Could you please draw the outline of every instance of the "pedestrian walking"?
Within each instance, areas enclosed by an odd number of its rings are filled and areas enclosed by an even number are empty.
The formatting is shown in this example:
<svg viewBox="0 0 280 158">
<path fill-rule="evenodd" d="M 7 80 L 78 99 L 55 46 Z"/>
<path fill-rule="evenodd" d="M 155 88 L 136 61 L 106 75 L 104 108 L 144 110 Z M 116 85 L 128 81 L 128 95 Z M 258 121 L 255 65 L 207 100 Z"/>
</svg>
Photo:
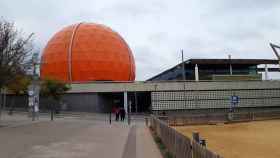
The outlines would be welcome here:
<svg viewBox="0 0 280 158">
<path fill-rule="evenodd" d="M 121 108 L 120 111 L 121 122 L 122 121 L 126 120 L 125 119 L 125 117 L 126 113 L 124 108 Z"/>
<path fill-rule="evenodd" d="M 119 119 L 120 111 L 119 107 L 117 107 L 114 109 L 115 117 L 115 121 L 118 121 Z"/>
</svg>

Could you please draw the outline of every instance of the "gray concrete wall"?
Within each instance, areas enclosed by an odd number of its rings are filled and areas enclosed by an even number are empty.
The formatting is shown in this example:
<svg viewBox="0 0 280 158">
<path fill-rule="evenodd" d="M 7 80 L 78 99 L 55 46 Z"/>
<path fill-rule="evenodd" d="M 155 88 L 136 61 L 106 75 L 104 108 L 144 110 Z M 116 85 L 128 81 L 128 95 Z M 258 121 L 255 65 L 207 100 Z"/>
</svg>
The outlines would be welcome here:
<svg viewBox="0 0 280 158">
<path fill-rule="evenodd" d="M 228 108 L 218 108 L 216 109 L 189 109 L 171 110 L 164 110 L 153 111 L 153 114 L 159 115 L 172 116 L 192 116 L 192 115 L 196 116 L 201 114 L 208 115 L 223 114 L 227 114 L 230 112 Z M 257 112 L 261 112 L 280 111 L 280 106 L 276 107 L 252 107 L 248 108 L 244 107 L 242 108 L 238 108 L 234 109 L 234 113 L 241 113 L 252 112 L 250 113 Z"/>
<path fill-rule="evenodd" d="M 16 108 L 27 109 L 28 107 L 28 96 L 26 95 L 17 95 L 19 96 L 13 95 L 7 95 L 6 100 L 6 107 L 4 108 L 9 109 L 13 107 Z"/>
<path fill-rule="evenodd" d="M 84 94 L 78 93 L 73 93 L 71 94 L 65 94 L 62 98 L 61 102 L 59 103 L 49 98 L 44 97 L 40 96 L 40 111 L 47 111 L 51 108 L 51 104 L 56 106 L 58 110 L 66 111 L 89 112 L 108 112 L 108 98 L 98 96 L 98 94 L 96 93 L 82 93 Z M 7 104 L 6 108 L 8 109 L 12 106 L 17 109 L 27 110 L 28 108 L 28 96 L 26 95 L 17 96 L 13 95 L 8 95 L 7 98 Z"/>
<path fill-rule="evenodd" d="M 174 102 L 174 97 L 178 96 L 178 98 L 182 97 L 179 91 L 187 91 L 187 95 L 182 96 L 191 104 L 188 104 L 191 109 L 200 108 L 207 108 L 211 107 L 226 108 L 229 103 L 229 98 L 234 92 L 235 94 L 243 97 L 242 106 L 249 107 L 252 105 L 265 106 L 280 106 L 280 81 L 246 81 L 224 82 L 171 82 L 145 82 L 123 83 L 98 83 L 76 84 L 72 84 L 72 89 L 63 96 L 61 110 L 74 111 L 97 112 L 108 112 L 112 104 L 110 96 L 102 95 L 98 92 L 121 92 L 125 91 L 132 92 L 136 91 L 141 92 L 145 91 L 147 92 L 151 91 L 154 95 L 161 92 L 162 98 L 153 98 L 153 106 L 155 105 L 161 108 L 160 106 L 166 107 L 173 109 L 187 109 L 184 101 L 178 100 L 176 105 Z M 27 96 L 17 96 L 14 103 L 16 107 L 28 108 L 27 100 Z M 40 109 L 47 109 L 50 104 L 59 104 L 42 97 L 40 99 Z M 178 91 L 177 94 L 170 98 L 167 94 L 172 91 Z M 12 95 L 7 97 L 7 106 L 12 102 Z M 259 98 L 258 100 L 250 99 L 251 98 Z M 171 103 L 174 106 L 168 107 Z M 195 99 L 200 100 L 198 103 Z M 157 101 L 163 101 L 165 102 L 154 102 Z"/>
<path fill-rule="evenodd" d="M 65 104 L 62 106 L 62 110 L 63 109 L 71 111 L 77 111 L 94 112 L 100 112 L 98 104 L 98 97 L 96 93 L 89 93 L 81 94 L 75 93 L 77 94 L 65 94 L 62 99 L 62 103 Z"/>
<path fill-rule="evenodd" d="M 72 89 L 67 93 L 75 93 L 98 92 L 117 92 L 132 91 L 130 92 L 139 91 L 161 91 L 184 90 L 206 90 L 229 89 L 257 89 L 276 88 L 280 88 L 280 81 L 276 80 L 271 81 L 213 81 L 205 82 L 207 81 L 199 82 L 192 81 L 179 82 L 173 81 L 151 82 L 142 82 L 120 83 L 111 83 L 97 82 L 81 84 L 71 84 Z"/>
<path fill-rule="evenodd" d="M 98 94 L 98 112 L 110 112 L 113 106 L 113 100 L 112 100 L 113 98 L 107 95 L 106 96 L 104 95 Z"/>
</svg>

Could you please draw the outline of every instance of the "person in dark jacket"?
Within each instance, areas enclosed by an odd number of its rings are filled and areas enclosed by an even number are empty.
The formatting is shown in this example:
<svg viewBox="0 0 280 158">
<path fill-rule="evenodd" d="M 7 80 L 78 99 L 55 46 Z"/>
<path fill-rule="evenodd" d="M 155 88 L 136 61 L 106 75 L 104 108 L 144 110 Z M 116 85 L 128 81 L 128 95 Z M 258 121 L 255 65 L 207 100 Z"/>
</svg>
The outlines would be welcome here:
<svg viewBox="0 0 280 158">
<path fill-rule="evenodd" d="M 124 108 L 120 108 L 120 113 L 121 121 L 124 121 L 126 113 Z"/>
</svg>

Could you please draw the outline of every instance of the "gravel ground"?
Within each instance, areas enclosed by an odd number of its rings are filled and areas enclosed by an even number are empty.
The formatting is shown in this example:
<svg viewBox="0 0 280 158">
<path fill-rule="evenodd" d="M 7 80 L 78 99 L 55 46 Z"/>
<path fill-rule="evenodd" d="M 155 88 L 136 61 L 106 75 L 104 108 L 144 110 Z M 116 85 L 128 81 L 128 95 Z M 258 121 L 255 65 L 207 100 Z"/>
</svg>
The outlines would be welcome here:
<svg viewBox="0 0 280 158">
<path fill-rule="evenodd" d="M 202 138 L 206 139 L 207 143 L 207 148 L 227 158 L 280 158 L 280 152 L 279 148 L 280 144 L 280 120 L 270 120 L 268 121 L 260 121 L 244 123 L 229 124 L 209 125 L 176 127 L 176 129 L 185 135 L 191 137 L 193 131 L 199 132 Z"/>
</svg>

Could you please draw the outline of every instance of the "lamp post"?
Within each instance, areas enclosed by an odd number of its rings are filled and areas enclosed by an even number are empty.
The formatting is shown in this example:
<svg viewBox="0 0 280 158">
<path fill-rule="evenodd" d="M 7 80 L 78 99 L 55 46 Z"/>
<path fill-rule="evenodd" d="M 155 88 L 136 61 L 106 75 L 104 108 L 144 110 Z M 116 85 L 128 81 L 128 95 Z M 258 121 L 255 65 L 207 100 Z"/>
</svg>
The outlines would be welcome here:
<svg viewBox="0 0 280 158">
<path fill-rule="evenodd" d="M 37 111 L 38 113 L 39 108 L 34 106 L 39 106 L 39 92 L 38 87 L 36 87 L 37 74 L 36 71 L 36 66 L 40 64 L 40 62 L 38 62 L 39 53 L 38 55 L 38 53 L 34 53 L 32 57 L 32 74 L 31 72 L 32 76 L 32 80 L 31 87 L 29 89 L 29 105 L 30 105 L 32 109 L 31 108 L 32 116 L 32 121 L 35 121 L 35 117 Z"/>
<path fill-rule="evenodd" d="M 185 72 L 185 68 L 184 64 L 185 66 L 184 61 L 184 53 L 182 48 L 181 52 L 181 56 L 182 60 L 181 58 L 182 62 L 182 80 L 186 80 Z"/>
</svg>

